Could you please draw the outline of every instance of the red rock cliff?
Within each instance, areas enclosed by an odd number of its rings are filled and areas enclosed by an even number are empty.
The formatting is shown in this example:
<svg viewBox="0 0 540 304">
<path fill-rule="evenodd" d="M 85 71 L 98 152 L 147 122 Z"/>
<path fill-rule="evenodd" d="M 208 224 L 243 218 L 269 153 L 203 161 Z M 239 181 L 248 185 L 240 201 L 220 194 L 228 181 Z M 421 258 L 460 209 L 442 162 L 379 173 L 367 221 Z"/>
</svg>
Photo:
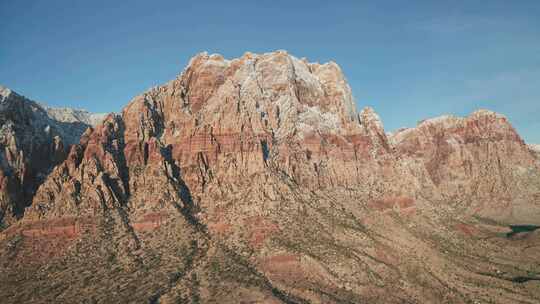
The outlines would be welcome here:
<svg viewBox="0 0 540 304">
<path fill-rule="evenodd" d="M 258 55 L 247 53 L 239 59 L 227 60 L 219 55 L 200 54 L 193 58 L 183 73 L 174 80 L 134 98 L 118 116 L 111 116 L 101 125 L 85 134 L 79 146 L 73 148 L 67 161 L 56 169 L 36 195 L 30 212 L 31 216 L 60 215 L 67 213 L 94 212 L 95 208 L 112 204 L 125 204 L 143 210 L 167 206 L 178 201 L 178 189 L 189 189 L 189 197 L 197 202 L 202 195 L 228 192 L 236 187 L 245 187 L 258 176 L 273 175 L 310 189 L 362 186 L 376 197 L 382 195 L 415 197 L 419 195 L 454 199 L 495 197 L 509 199 L 515 195 L 530 170 L 537 172 L 533 156 L 523 141 L 503 116 L 487 111 L 479 111 L 466 118 L 445 117 L 423 121 L 416 128 L 399 131 L 388 140 L 378 115 L 369 107 L 357 114 L 350 89 L 339 67 L 334 63 L 319 64 L 296 58 L 282 51 Z M 535 190 L 523 189 L 525 194 Z"/>
</svg>

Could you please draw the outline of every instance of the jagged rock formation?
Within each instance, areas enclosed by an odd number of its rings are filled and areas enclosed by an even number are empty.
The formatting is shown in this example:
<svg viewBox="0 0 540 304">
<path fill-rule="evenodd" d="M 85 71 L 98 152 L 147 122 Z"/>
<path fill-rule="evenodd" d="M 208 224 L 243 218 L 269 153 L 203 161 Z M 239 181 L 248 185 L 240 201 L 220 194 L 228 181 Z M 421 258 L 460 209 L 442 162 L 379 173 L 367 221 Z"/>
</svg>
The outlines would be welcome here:
<svg viewBox="0 0 540 304">
<path fill-rule="evenodd" d="M 470 207 L 472 213 L 508 222 L 532 221 L 539 218 L 540 212 L 537 205 L 531 204 L 530 194 L 536 192 L 537 185 L 526 182 L 538 174 L 535 158 L 527 146 L 504 116 L 487 110 L 479 110 L 464 118 L 446 116 L 422 121 L 416 128 L 401 130 L 390 137 L 397 154 L 413 162 L 421 164 L 424 170 L 420 174 L 436 186 L 441 196 L 448 200 L 464 202 Z"/>
<path fill-rule="evenodd" d="M 60 110 L 42 106 L 0 85 L 0 146 L 2 150 L 0 154 L 0 226 L 12 223 L 15 217 L 22 216 L 25 207 L 29 205 L 37 188 L 43 181 L 50 170 L 65 159 L 70 145 L 78 142 L 81 134 L 90 125 L 86 122 L 97 121 L 88 113 L 83 111 L 79 112 L 65 109 Z M 59 115 L 64 112 L 69 113 L 75 113 L 78 115 Z"/>
<path fill-rule="evenodd" d="M 122 196 L 128 196 L 128 188 L 135 195 L 139 192 L 140 178 L 147 176 L 148 159 L 154 157 L 151 153 L 167 155 L 169 165 L 178 167 L 190 189 L 197 195 L 210 191 L 210 181 L 219 181 L 218 188 L 223 188 L 224 184 L 244 183 L 251 175 L 273 172 L 279 173 L 307 187 L 317 188 L 335 185 L 345 186 L 356 183 L 363 174 L 372 176 L 378 168 L 371 160 L 389 158 L 389 145 L 378 116 L 370 109 L 365 109 L 360 115 L 356 115 L 350 91 L 338 66 L 333 63 L 323 65 L 306 63 L 283 52 L 261 55 L 247 54 L 239 59 L 228 61 L 219 56 L 202 54 L 194 58 L 184 73 L 178 79 L 135 98 L 124 110 L 121 117 L 112 117 L 100 128 L 84 137 L 96 143 L 87 148 L 85 138 L 81 143 L 80 149 L 85 158 L 101 164 L 94 166 L 123 182 Z M 35 208 L 47 209 L 69 203 L 62 197 L 59 204 L 53 201 L 58 197 L 47 192 L 48 201 L 36 200 Z M 144 198 L 140 205 L 148 206 Z"/>
<path fill-rule="evenodd" d="M 7 287 L 0 289 L 0 295 L 11 301 L 54 300 L 58 302 L 175 302 L 236 303 L 243 301 L 258 303 L 430 303 L 434 302 L 465 303 L 479 301 L 534 303 L 540 299 L 539 288 L 527 282 L 538 279 L 538 233 L 533 231 L 518 239 L 502 235 L 509 224 L 534 224 L 540 220 L 540 172 L 537 160 L 503 115 L 481 110 L 466 118 L 444 117 L 423 121 L 416 127 L 387 135 L 377 114 L 369 107 L 357 114 L 351 91 L 339 67 L 334 63 L 316 64 L 280 51 L 261 55 L 247 53 L 234 61 L 205 53 L 197 55 L 176 79 L 134 98 L 119 115 L 111 114 L 94 128 L 89 128 L 37 191 L 22 221 L 4 231 L 0 255 L 5 275 L 0 277 Z M 46 266 L 45 274 L 53 274 L 53 283 L 46 276 L 30 281 L 21 277 L 37 268 Z M 10 286 L 22 290 L 39 290 L 37 294 L 9 293 Z M 60 289 L 50 293 L 44 287 L 53 284 Z M 73 275 L 80 278 L 81 283 L 73 282 Z"/>
<path fill-rule="evenodd" d="M 50 117 L 56 120 L 61 122 L 74 123 L 83 123 L 90 126 L 95 126 L 102 122 L 107 115 L 106 113 L 92 113 L 88 111 L 79 109 L 67 108 L 66 107 L 58 108 L 51 107 L 44 105 L 42 106 Z"/>
</svg>

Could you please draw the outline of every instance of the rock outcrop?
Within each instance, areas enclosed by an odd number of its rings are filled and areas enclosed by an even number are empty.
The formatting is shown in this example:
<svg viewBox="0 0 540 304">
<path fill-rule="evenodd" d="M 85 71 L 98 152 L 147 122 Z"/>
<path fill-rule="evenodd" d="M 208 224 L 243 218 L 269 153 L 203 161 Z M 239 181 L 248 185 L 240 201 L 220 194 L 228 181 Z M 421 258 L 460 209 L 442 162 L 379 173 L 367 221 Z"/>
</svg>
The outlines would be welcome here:
<svg viewBox="0 0 540 304">
<path fill-rule="evenodd" d="M 408 162 L 421 164 L 423 179 L 431 182 L 445 199 L 466 202 L 474 213 L 510 222 L 522 220 L 530 216 L 537 219 L 540 215 L 539 207 L 530 204 L 530 194 L 535 192 L 535 186 L 531 188 L 528 180 L 534 180 L 538 173 L 538 167 L 533 154 L 504 116 L 487 110 L 479 110 L 464 118 L 445 116 L 426 120 L 419 123 L 417 127 L 410 129 L 402 129 L 391 136 L 390 140 L 397 154 Z"/>
<path fill-rule="evenodd" d="M 101 123 L 107 115 L 107 113 L 92 113 L 86 110 L 76 109 L 64 107 L 56 108 L 44 105 L 41 105 L 45 110 L 50 117 L 58 121 L 66 123 L 83 123 L 90 126 L 95 126 Z"/>
<path fill-rule="evenodd" d="M 69 157 L 84 160 L 80 163 L 67 163 L 58 168 L 51 177 L 52 184 L 60 184 L 68 178 L 78 176 L 77 183 L 82 184 L 81 172 L 97 175 L 101 172 L 121 182 L 113 188 L 121 191 L 115 195 L 145 209 L 156 193 L 146 188 L 147 183 L 158 189 L 179 172 L 193 195 L 198 197 L 207 192 L 219 191 L 225 187 L 236 187 L 247 184 L 254 175 L 280 174 L 294 182 L 312 189 L 356 184 L 363 178 L 380 174 L 399 182 L 399 173 L 395 171 L 389 144 L 379 117 L 372 109 L 367 108 L 357 115 L 350 89 L 336 63 L 312 64 L 281 51 L 262 55 L 245 54 L 242 58 L 229 61 L 218 55 L 201 54 L 192 59 L 188 67 L 177 79 L 134 98 L 118 117 L 89 132 L 78 148 L 82 156 Z M 56 193 L 44 185 L 37 195 L 32 210 L 50 210 L 69 203 L 68 197 L 78 197 L 79 193 L 63 193 L 75 187 L 60 187 Z M 148 170 L 158 170 L 151 175 L 158 176 L 160 180 L 145 181 L 150 178 Z M 80 172 L 67 172 L 62 166 L 80 168 Z M 92 162 L 96 172 L 88 171 L 86 162 Z M 73 200 L 71 206 L 75 209 L 82 207 Z M 82 197 L 83 204 L 91 201 Z"/>
<path fill-rule="evenodd" d="M 416 127 L 387 135 L 380 119 L 371 107 L 357 112 L 351 91 L 339 67 L 335 63 L 317 64 L 280 51 L 263 54 L 247 54 L 229 61 L 218 55 L 198 54 L 176 79 L 137 96 L 118 114 L 110 114 L 99 124 L 85 131 L 38 188 L 22 220 L 4 231 L 0 255 L 4 260 L 5 286 L 24 284 L 23 290 L 39 290 L 40 294 L 11 294 L 0 287 L 0 296 L 9 294 L 11 302 L 36 299 L 79 302 L 86 298 L 96 302 L 204 302 L 237 303 L 243 301 L 271 303 L 402 303 L 433 302 L 466 303 L 478 300 L 499 303 L 517 300 L 528 304 L 540 299 L 536 288 L 525 285 L 517 291 L 514 278 L 537 279 L 528 271 L 540 257 L 534 249 L 540 241 L 533 231 L 520 240 L 504 238 L 505 226 L 540 222 L 540 166 L 531 149 L 525 144 L 504 116 L 481 109 L 465 118 L 447 116 L 423 121 Z M 31 281 L 18 278 L 44 264 L 52 275 Z M 41 287 L 51 284 L 71 287 L 58 296 Z"/>
<path fill-rule="evenodd" d="M 62 110 L 58 112 L 53 108 L 44 107 L 4 87 L 0 87 L 0 146 L 2 150 L 0 154 L 0 223 L 5 226 L 13 222 L 15 218 L 22 216 L 25 207 L 30 205 L 35 192 L 54 166 L 64 161 L 71 145 L 77 143 L 81 135 L 89 125 L 91 115 L 86 112 L 80 112 L 80 116 L 66 116 L 60 117 L 59 113 L 68 110 Z M 89 119 L 80 120 L 82 116 Z M 51 115 L 53 111 L 57 115 Z"/>
</svg>

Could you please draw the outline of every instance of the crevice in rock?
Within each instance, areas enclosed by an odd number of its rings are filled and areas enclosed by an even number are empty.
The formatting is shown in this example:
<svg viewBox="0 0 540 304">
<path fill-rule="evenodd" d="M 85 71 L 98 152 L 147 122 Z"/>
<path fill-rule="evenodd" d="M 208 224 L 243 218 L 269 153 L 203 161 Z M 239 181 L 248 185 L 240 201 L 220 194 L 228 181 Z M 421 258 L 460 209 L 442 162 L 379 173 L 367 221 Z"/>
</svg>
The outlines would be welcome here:
<svg viewBox="0 0 540 304">
<path fill-rule="evenodd" d="M 172 158 L 171 145 L 161 149 L 161 153 L 164 158 L 166 163 L 170 166 L 172 176 L 168 175 L 168 179 L 172 186 L 176 188 L 183 204 L 173 203 L 173 205 L 187 221 L 200 231 L 206 232 L 207 230 L 206 226 L 199 221 L 194 215 L 198 211 L 193 199 L 190 189 L 187 185 L 183 180 L 181 176 L 181 171 Z"/>
<path fill-rule="evenodd" d="M 269 150 L 268 145 L 266 140 L 262 140 L 260 141 L 262 153 L 263 159 L 265 163 L 266 164 L 269 157 Z"/>
<path fill-rule="evenodd" d="M 117 200 L 118 204 L 113 204 L 113 208 L 118 214 L 125 229 L 134 240 L 136 245 L 136 249 L 140 249 L 140 241 L 131 223 L 129 216 L 125 210 L 123 209 L 126 204 L 125 198 L 122 195 L 122 191 L 118 188 L 117 183 L 110 179 L 109 175 L 104 173 L 103 178 L 110 196 Z"/>
<path fill-rule="evenodd" d="M 295 68 L 294 63 L 290 57 L 288 57 L 289 62 L 291 66 L 292 76 L 292 78 L 294 86 L 294 92 L 295 96 L 299 103 L 303 103 L 301 99 L 300 88 L 300 87 L 297 80 L 297 76 Z"/>
<path fill-rule="evenodd" d="M 143 147 L 143 155 L 144 163 L 145 167 L 147 165 L 148 157 L 149 150 L 148 149 L 148 143 L 146 142 L 144 142 Z"/>
</svg>

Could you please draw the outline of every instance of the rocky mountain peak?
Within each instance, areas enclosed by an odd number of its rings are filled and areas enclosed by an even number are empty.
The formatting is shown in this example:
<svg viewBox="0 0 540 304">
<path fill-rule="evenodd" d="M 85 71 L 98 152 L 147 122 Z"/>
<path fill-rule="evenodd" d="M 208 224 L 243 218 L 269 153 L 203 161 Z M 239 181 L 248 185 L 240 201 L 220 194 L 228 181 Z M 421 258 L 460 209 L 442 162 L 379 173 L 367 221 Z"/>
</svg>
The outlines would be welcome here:
<svg viewBox="0 0 540 304">
<path fill-rule="evenodd" d="M 60 109 L 44 106 L 21 95 L 5 87 L 0 87 L 0 122 L 2 126 L 0 130 L 0 175 L 2 179 L 0 203 L 0 224 L 4 221 L 11 222 L 14 217 L 21 216 L 25 207 L 31 202 L 34 193 L 54 166 L 64 161 L 72 144 L 78 143 L 81 136 L 91 123 L 99 123 L 99 117 L 85 111 L 64 108 Z"/>
<path fill-rule="evenodd" d="M 112 114 L 80 134 L 78 144 L 68 146 L 57 120 L 46 125 L 33 124 L 34 116 L 5 115 L 2 162 L 10 165 L 0 172 L 0 203 L 18 202 L 13 186 L 37 172 L 44 176 L 26 197 L 33 199 L 22 219 L 0 233 L 0 261 L 8 261 L 0 273 L 6 281 L 31 286 L 32 292 L 15 300 L 36 299 L 34 291 L 52 300 L 65 299 L 80 303 L 97 294 L 96 302 L 199 302 L 237 303 L 241 300 L 268 303 L 415 303 L 424 298 L 429 302 L 469 303 L 477 300 L 507 304 L 517 297 L 530 304 L 539 299 L 526 285 L 514 292 L 517 281 L 529 278 L 539 256 L 529 235 L 502 234 L 505 225 L 537 222 L 540 217 L 540 163 L 504 116 L 482 109 L 466 117 L 444 116 L 420 121 L 417 126 L 386 135 L 380 117 L 368 106 L 357 114 L 351 91 L 337 63 L 318 64 L 299 59 L 283 51 L 260 54 L 247 53 L 235 60 L 205 53 L 197 54 L 178 77 L 135 97 L 119 114 Z M 38 163 L 19 143 L 44 143 L 39 155 L 55 155 L 44 170 L 32 171 L 20 164 Z M 34 284 L 15 262 L 40 275 Z M 22 130 L 33 130 L 40 138 L 25 141 Z M 60 296 L 48 286 L 70 286 Z M 12 296 L 12 289 L 0 287 L 0 295 Z M 63 111 L 60 117 L 79 117 L 78 113 Z M 483 288 L 494 283 L 494 290 Z"/>
<path fill-rule="evenodd" d="M 243 99 L 247 110 L 255 110 L 259 112 L 269 112 L 272 107 L 280 107 L 285 116 L 290 109 L 300 113 L 308 111 L 326 113 L 337 115 L 337 120 L 344 122 L 353 119 L 355 115 L 354 102 L 350 89 L 341 70 L 337 64 L 333 63 L 320 64 L 298 59 L 284 51 L 278 51 L 269 53 L 259 54 L 246 53 L 242 57 L 231 60 L 225 60 L 222 55 L 202 53 L 191 59 L 188 66 L 180 77 L 187 92 L 186 101 L 190 106 L 192 112 L 197 112 L 202 108 L 213 108 L 220 105 L 222 101 L 236 97 Z M 256 108 L 250 109 L 249 106 Z"/>
<path fill-rule="evenodd" d="M 149 164 L 151 158 L 168 159 L 163 172 L 173 172 L 174 165 L 183 172 L 185 182 L 194 195 L 204 193 L 211 180 L 234 184 L 253 174 L 266 174 L 271 167 L 299 180 L 305 179 L 311 187 L 340 181 L 351 180 L 352 176 L 342 176 L 325 163 L 333 163 L 341 159 L 347 163 L 354 158 L 376 158 L 388 152 L 388 144 L 381 121 L 372 108 L 362 112 L 363 128 L 357 116 L 351 91 L 339 66 L 334 63 L 318 64 L 299 59 L 283 51 L 262 54 L 245 53 L 242 57 L 229 60 L 220 55 L 201 53 L 192 58 L 182 74 L 165 85 L 156 87 L 136 97 L 127 105 L 114 123 L 116 131 L 103 134 L 111 122 L 107 119 L 90 133 L 82 144 L 84 159 L 95 159 L 98 171 L 123 179 L 123 188 L 132 193 L 142 193 L 138 176 Z M 45 209 L 54 209 L 55 201 L 65 206 L 67 194 L 59 193 L 55 197 L 38 193 L 37 197 L 48 197 L 38 202 Z M 81 172 L 72 172 L 80 184 Z M 41 190 L 51 193 L 52 189 L 45 187 Z M 127 194 L 123 191 L 116 196 L 121 197 Z M 358 155 L 354 156 L 354 151 L 359 149 Z M 159 156 L 151 156 L 151 150 Z M 300 158 L 308 161 L 298 163 Z M 111 189 L 120 189 L 111 185 Z"/>
<path fill-rule="evenodd" d="M 101 122 L 108 114 L 106 113 L 92 113 L 86 110 L 63 107 L 59 108 L 51 107 L 43 105 L 44 108 L 50 117 L 56 120 L 61 122 L 74 123 L 80 122 L 84 123 L 88 125 L 95 126 Z"/>
<path fill-rule="evenodd" d="M 378 132 L 384 132 L 384 129 L 383 124 L 379 116 L 374 110 L 373 108 L 369 107 L 364 107 L 360 113 L 359 118 L 360 116 L 360 123 L 365 126 L 369 128 L 377 129 Z"/>
</svg>

